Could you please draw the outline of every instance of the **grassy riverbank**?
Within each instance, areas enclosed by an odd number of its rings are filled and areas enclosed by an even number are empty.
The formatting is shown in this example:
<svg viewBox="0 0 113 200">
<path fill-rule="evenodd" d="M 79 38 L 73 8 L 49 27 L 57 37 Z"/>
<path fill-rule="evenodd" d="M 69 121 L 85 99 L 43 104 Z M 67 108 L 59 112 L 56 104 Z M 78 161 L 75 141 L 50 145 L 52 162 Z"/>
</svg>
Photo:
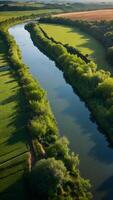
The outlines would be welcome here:
<svg viewBox="0 0 113 200">
<path fill-rule="evenodd" d="M 107 62 L 106 57 L 106 53 L 104 47 L 95 39 L 88 34 L 80 30 L 79 28 L 75 27 L 71 27 L 55 24 L 43 24 L 45 23 L 41 24 L 40 25 L 44 31 L 48 34 L 48 36 L 53 38 L 57 41 L 59 41 L 63 44 L 68 44 L 73 47 L 77 48 L 82 54 L 86 55 L 86 54 L 97 64 L 99 68 L 106 70 L 110 69 L 110 71 L 112 70 L 108 63 Z"/>
</svg>

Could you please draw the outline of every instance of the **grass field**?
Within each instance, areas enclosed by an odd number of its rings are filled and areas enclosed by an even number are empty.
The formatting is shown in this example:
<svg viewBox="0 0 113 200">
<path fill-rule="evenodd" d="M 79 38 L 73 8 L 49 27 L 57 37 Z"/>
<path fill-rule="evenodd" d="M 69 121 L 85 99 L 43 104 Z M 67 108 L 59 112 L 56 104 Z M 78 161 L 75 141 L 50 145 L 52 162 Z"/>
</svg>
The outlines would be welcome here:
<svg viewBox="0 0 113 200">
<path fill-rule="evenodd" d="M 41 10 L 36 10 L 32 11 L 34 10 L 30 11 L 12 11 L 4 12 L 0 12 L 0 21 L 4 21 L 3 20 L 18 16 L 19 18 L 19 16 L 35 14 L 44 14 L 55 13 L 59 13 L 63 11 L 59 9 L 39 9 Z"/>
<path fill-rule="evenodd" d="M 26 193 L 24 192 L 23 191 L 23 178 L 22 178 L 28 157 L 28 149 L 27 145 L 28 141 L 28 136 L 25 129 L 26 119 L 26 118 L 24 110 L 25 104 L 23 96 L 19 85 L 17 81 L 12 74 L 11 69 L 8 64 L 5 58 L 6 50 L 1 38 L 0 39 L 0 199 L 25 199 L 25 196 L 22 195 Z"/>
<path fill-rule="evenodd" d="M 102 10 L 88 11 L 80 12 L 76 12 L 78 13 L 74 12 L 68 13 L 59 14 L 56 16 L 60 17 L 67 18 L 74 20 L 78 19 L 81 20 L 86 20 L 91 21 L 100 20 L 98 21 L 102 20 L 106 20 L 110 21 L 108 20 L 113 20 L 113 9 L 106 9 Z"/>
<path fill-rule="evenodd" d="M 75 47 L 79 50 L 85 55 L 86 54 L 88 54 L 90 58 L 94 60 L 97 64 L 99 68 L 109 69 L 112 73 L 112 68 L 109 66 L 108 65 L 105 56 L 105 51 L 103 47 L 99 42 L 89 35 L 81 31 L 77 28 L 73 28 L 65 26 L 58 25 L 46 24 L 40 24 L 41 26 L 49 36 L 54 38 L 57 41 L 59 41 L 63 43 L 64 44 L 68 43 L 70 45 Z"/>
</svg>

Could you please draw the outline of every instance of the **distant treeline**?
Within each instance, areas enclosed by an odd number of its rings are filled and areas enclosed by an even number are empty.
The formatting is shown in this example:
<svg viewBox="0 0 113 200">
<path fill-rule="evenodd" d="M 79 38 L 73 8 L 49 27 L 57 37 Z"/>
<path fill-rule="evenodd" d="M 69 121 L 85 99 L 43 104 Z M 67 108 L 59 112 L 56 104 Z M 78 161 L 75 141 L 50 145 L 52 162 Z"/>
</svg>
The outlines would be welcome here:
<svg viewBox="0 0 113 200">
<path fill-rule="evenodd" d="M 85 200 L 83 199 L 90 200 L 91 198 L 91 194 L 89 191 L 90 186 L 89 181 L 85 180 L 81 178 L 78 166 L 79 163 L 78 156 L 71 152 L 69 148 L 69 144 L 68 140 L 64 137 L 60 137 L 59 134 L 56 122 L 52 113 L 46 96 L 46 92 L 42 89 L 40 85 L 33 77 L 30 73 L 28 67 L 22 62 L 21 55 L 19 48 L 13 38 L 8 32 L 8 27 L 16 23 L 19 23 L 27 18 L 23 16 L 24 17 L 13 18 L 2 23 L 0 23 L 0 34 L 5 43 L 7 48 L 8 58 L 14 73 L 18 78 L 20 84 L 23 90 L 26 100 L 27 108 L 28 124 L 26 124 L 28 130 L 28 134 L 30 134 L 32 141 L 33 150 L 34 152 L 35 164 L 32 168 L 26 175 L 27 185 L 29 189 L 29 193 L 34 199 L 37 198 L 43 200 L 71 200 L 76 199 Z"/>
<path fill-rule="evenodd" d="M 0 1 L 0 11 L 25 11 L 23 10 L 27 11 L 32 10 L 49 9 L 58 9 L 62 11 L 63 12 L 74 12 L 85 11 L 94 10 L 105 9 L 109 9 L 113 8 L 113 5 L 112 5 L 108 3 L 108 4 L 88 3 L 77 3 L 79 2 L 73 3 L 57 3 L 57 2 L 53 4 L 54 3 L 50 3 L 44 2 L 46 3 L 39 3 L 40 4 L 41 4 L 41 6 L 39 5 L 38 7 L 38 3 L 35 2 L 36 3 L 32 2 L 23 2 L 25 1 L 21 2 L 16 2 L 12 1 L 14 2 L 8 1 Z"/>
<path fill-rule="evenodd" d="M 26 11 L 35 10 L 39 10 L 42 8 L 38 7 L 29 6 L 25 5 L 27 6 L 22 5 L 24 6 L 19 6 L 8 4 L 4 4 L 0 6 L 0 11 Z M 44 8 L 44 7 L 43 6 L 43 8 Z"/>
<path fill-rule="evenodd" d="M 52 40 L 47 38 L 43 33 L 39 26 L 39 25 L 34 24 L 30 24 L 26 26 L 28 31 L 29 30 L 31 34 L 32 39 L 37 47 L 52 59 L 56 62 L 57 66 L 64 72 L 64 75 L 66 79 L 73 87 L 85 101 L 90 109 L 92 111 L 93 115 L 100 126 L 104 131 L 108 137 L 111 143 L 113 144 L 113 79 L 110 74 L 110 72 L 102 70 L 98 70 L 96 64 L 92 61 L 88 63 L 84 62 L 85 61 L 76 55 L 71 55 L 63 45 L 54 43 Z M 42 19 L 39 21 L 44 22 L 57 23 L 64 24 L 64 21 L 68 24 L 66 20 L 61 19 L 61 21 L 57 18 L 58 19 L 45 18 L 47 19 Z"/>
</svg>

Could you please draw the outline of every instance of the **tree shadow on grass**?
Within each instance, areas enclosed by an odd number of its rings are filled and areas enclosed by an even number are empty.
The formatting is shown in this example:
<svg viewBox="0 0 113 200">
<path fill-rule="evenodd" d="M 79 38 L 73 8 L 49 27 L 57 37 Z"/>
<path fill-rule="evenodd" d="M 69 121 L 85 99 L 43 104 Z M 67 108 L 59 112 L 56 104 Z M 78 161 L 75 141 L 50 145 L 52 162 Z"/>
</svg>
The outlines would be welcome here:
<svg viewBox="0 0 113 200">
<path fill-rule="evenodd" d="M 95 41 L 97 40 L 96 39 L 89 35 L 77 28 L 72 28 L 71 26 L 71 31 L 70 29 L 69 33 L 78 33 L 80 35 L 80 39 L 83 39 L 84 41 L 84 43 L 79 45 L 79 43 L 77 46 L 79 47 L 83 47 L 91 49 L 94 53 L 96 49 L 95 50 L 95 45 L 97 45 L 93 42 L 99 43 Z M 75 45 L 76 46 L 76 43 Z M 100 45 L 101 47 L 101 44 Z"/>
<path fill-rule="evenodd" d="M 1 105 L 5 105 L 9 103 L 13 103 L 11 102 L 16 101 L 16 95 L 17 94 L 13 95 L 2 101 L 1 100 Z"/>
<path fill-rule="evenodd" d="M 18 178 L 15 182 L 14 177 L 16 177 L 18 172 L 19 173 L 21 173 L 20 170 L 16 172 L 16 173 L 12 174 L 13 184 L 6 188 L 0 195 L 0 200 L 21 200 L 19 199 L 23 200 L 27 200 L 29 199 L 28 197 L 27 190 L 25 185 L 25 181 L 23 175 L 20 176 L 20 178 Z M 7 179 L 6 180 L 7 182 Z"/>
<path fill-rule="evenodd" d="M 7 71 L 3 74 L 4 73 L 0 74 L 0 77 L 3 77 L 9 75 L 10 71 Z"/>
<path fill-rule="evenodd" d="M 12 101 L 16 101 L 17 103 L 17 104 L 14 108 L 15 112 L 13 112 L 13 113 L 10 117 L 10 121 L 8 125 L 8 127 L 13 126 L 14 126 L 16 131 L 13 133 L 12 134 L 12 135 L 7 142 L 9 143 L 7 144 L 11 144 L 16 143 L 20 141 L 25 143 L 26 145 L 28 138 L 27 130 L 26 124 L 27 126 L 27 122 L 29 111 L 27 109 L 27 104 L 25 100 L 25 98 L 23 98 L 23 95 L 19 89 L 18 93 L 11 98 L 8 99 L 4 102 L 7 103 Z"/>
<path fill-rule="evenodd" d="M 78 43 L 77 47 L 78 51 L 80 48 L 87 48 L 91 50 L 90 55 L 89 53 L 89 58 L 90 58 L 96 63 L 99 68 L 105 68 L 103 69 L 108 70 L 109 68 L 110 72 L 112 72 L 112 68 L 111 67 L 108 63 L 106 57 L 106 53 L 104 48 L 101 43 L 97 41 L 94 37 L 89 34 L 85 33 L 85 30 L 84 32 L 77 28 L 72 28 L 71 26 L 71 31 L 68 32 L 72 33 L 76 33 L 80 34 L 82 40 L 83 38 L 84 42 L 81 44 L 79 45 Z M 83 54 L 85 53 L 83 52 L 82 52 Z M 75 46 L 76 48 L 76 43 Z"/>
<path fill-rule="evenodd" d="M 17 90 L 15 91 L 16 88 L 11 88 L 11 90 L 14 90 L 14 94 L 9 96 L 5 99 L 2 102 L 1 100 L 1 105 L 2 105 L 7 107 L 8 104 L 12 106 L 10 107 L 13 109 L 12 113 L 8 116 L 9 118 L 9 122 L 7 126 L 7 132 L 9 128 L 10 130 L 10 127 L 13 127 L 15 131 L 13 132 L 12 133 L 8 139 L 7 142 L 8 145 L 12 145 L 18 142 L 22 142 L 26 144 L 28 139 L 28 135 L 26 129 L 28 128 L 26 128 L 28 117 L 29 112 L 27 108 L 27 103 L 21 88 L 18 87 L 18 84 L 17 86 Z M 12 82 L 12 81 L 10 82 L 11 84 Z M 12 80 L 14 81 L 16 80 Z M 6 111 L 7 113 L 7 110 Z"/>
<path fill-rule="evenodd" d="M 7 84 L 15 82 L 15 80 L 12 79 L 12 80 L 4 82 Z"/>
</svg>

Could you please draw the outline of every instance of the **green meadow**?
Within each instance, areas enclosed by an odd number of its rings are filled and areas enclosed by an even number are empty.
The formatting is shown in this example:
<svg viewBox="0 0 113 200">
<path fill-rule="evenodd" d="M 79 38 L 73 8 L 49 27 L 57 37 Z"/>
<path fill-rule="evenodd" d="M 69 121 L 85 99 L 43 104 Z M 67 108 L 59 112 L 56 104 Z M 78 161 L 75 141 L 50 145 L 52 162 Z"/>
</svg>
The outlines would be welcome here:
<svg viewBox="0 0 113 200">
<path fill-rule="evenodd" d="M 49 37 L 53 37 L 56 41 L 59 41 L 63 43 L 64 44 L 68 44 L 76 48 L 84 54 L 84 55 L 87 54 L 90 56 L 88 57 L 92 59 L 95 61 L 99 68 L 103 68 L 103 69 L 112 71 L 111 67 L 109 66 L 106 60 L 105 50 L 103 46 L 95 39 L 89 35 L 85 33 L 76 27 L 76 28 L 69 27 L 67 26 L 51 24 L 40 24 L 41 26 L 48 35 Z"/>
</svg>

